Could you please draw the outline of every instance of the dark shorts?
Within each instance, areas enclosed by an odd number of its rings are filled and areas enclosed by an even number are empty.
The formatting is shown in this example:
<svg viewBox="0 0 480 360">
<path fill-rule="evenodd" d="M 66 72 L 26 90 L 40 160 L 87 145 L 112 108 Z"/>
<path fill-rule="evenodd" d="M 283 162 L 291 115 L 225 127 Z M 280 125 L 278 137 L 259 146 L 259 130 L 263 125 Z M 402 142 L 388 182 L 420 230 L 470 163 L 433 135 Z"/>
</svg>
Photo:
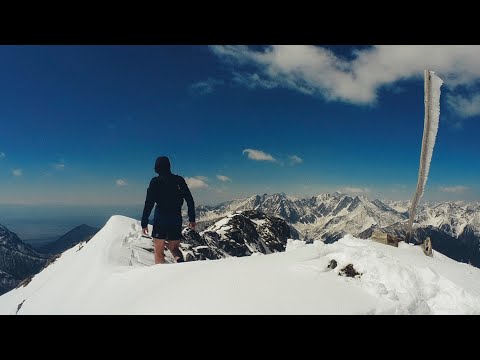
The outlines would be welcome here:
<svg viewBox="0 0 480 360">
<path fill-rule="evenodd" d="M 182 236 L 181 231 L 182 233 L 182 226 L 181 224 L 177 225 L 176 224 L 160 225 L 156 225 L 154 224 L 152 233 L 152 237 L 156 239 L 171 240 L 181 240 Z"/>
</svg>

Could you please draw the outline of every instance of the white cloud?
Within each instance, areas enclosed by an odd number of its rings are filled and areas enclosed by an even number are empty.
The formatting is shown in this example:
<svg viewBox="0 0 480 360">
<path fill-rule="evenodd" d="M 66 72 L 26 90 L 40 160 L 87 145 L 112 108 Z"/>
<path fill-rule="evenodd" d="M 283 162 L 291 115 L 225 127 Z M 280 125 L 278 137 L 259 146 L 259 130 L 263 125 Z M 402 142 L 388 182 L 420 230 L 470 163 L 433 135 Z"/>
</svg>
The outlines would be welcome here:
<svg viewBox="0 0 480 360">
<path fill-rule="evenodd" d="M 469 97 L 465 97 L 461 95 L 455 95 L 449 94 L 447 97 L 447 102 L 460 116 L 465 118 L 480 115 L 480 94 L 478 93 Z"/>
<path fill-rule="evenodd" d="M 428 68 L 433 70 L 445 81 L 445 85 L 451 89 L 462 85 L 466 86 L 474 84 L 480 80 L 480 46 L 474 45 L 380 45 L 367 48 L 353 50 L 351 60 L 339 57 L 327 48 L 308 45 L 273 45 L 257 51 L 245 46 L 220 45 L 210 47 L 213 52 L 222 59 L 237 66 L 233 74 L 233 81 L 252 87 L 262 86 L 268 88 L 280 86 L 293 89 L 306 94 L 319 95 L 328 100 L 342 101 L 357 104 L 371 104 L 376 101 L 379 88 L 389 85 L 393 90 L 397 81 L 415 77 L 422 78 L 424 69 Z M 254 72 L 240 71 L 243 65 L 254 66 Z"/>
<path fill-rule="evenodd" d="M 195 91 L 202 95 L 205 95 L 213 92 L 215 87 L 224 83 L 222 82 L 224 81 L 211 78 L 206 79 L 208 80 L 198 82 L 191 85 L 190 88 Z"/>
<path fill-rule="evenodd" d="M 223 182 L 233 181 L 231 179 L 231 178 L 228 177 L 223 175 L 217 175 L 217 179 L 218 179 Z"/>
<path fill-rule="evenodd" d="M 12 173 L 13 175 L 18 177 L 23 175 L 23 170 L 21 169 L 16 169 L 12 170 Z"/>
<path fill-rule="evenodd" d="M 468 190 L 469 188 L 465 186 L 458 185 L 456 186 L 439 186 L 439 190 L 442 192 L 453 193 L 462 193 Z"/>
<path fill-rule="evenodd" d="M 203 180 L 198 178 L 199 177 L 191 177 L 193 178 L 186 177 L 185 180 L 190 189 L 195 189 L 208 188 L 208 184 Z"/>
<path fill-rule="evenodd" d="M 63 170 L 65 168 L 65 164 L 63 163 L 58 163 L 54 165 L 55 169 L 59 170 Z"/>
<path fill-rule="evenodd" d="M 244 154 L 247 153 L 248 157 L 249 158 L 253 160 L 260 161 L 270 161 L 275 162 L 276 160 L 273 156 L 260 150 L 250 149 L 244 149 L 242 153 Z"/>
<path fill-rule="evenodd" d="M 2 159 L 6 157 L 6 154 L 4 152 L 0 152 L 0 159 Z"/>
<path fill-rule="evenodd" d="M 247 87 L 253 89 L 258 88 L 256 87 L 270 89 L 278 86 L 279 85 L 275 82 L 263 79 L 256 73 L 250 74 L 245 74 L 234 72 L 233 75 L 233 82 Z"/>
<path fill-rule="evenodd" d="M 207 182 L 209 180 L 208 177 L 204 176 L 195 176 L 194 178 L 201 180 L 204 182 Z"/>
<path fill-rule="evenodd" d="M 290 166 L 291 165 L 293 165 L 303 163 L 303 159 L 296 155 L 290 155 L 292 156 L 288 156 Z"/>
<path fill-rule="evenodd" d="M 120 187 L 126 186 L 127 184 L 127 182 L 123 179 L 117 179 L 116 181 L 116 185 Z"/>
<path fill-rule="evenodd" d="M 345 193 L 351 193 L 355 194 L 366 193 L 370 192 L 370 190 L 369 188 L 351 187 L 347 187 L 349 186 L 343 188 L 337 190 Z"/>
</svg>

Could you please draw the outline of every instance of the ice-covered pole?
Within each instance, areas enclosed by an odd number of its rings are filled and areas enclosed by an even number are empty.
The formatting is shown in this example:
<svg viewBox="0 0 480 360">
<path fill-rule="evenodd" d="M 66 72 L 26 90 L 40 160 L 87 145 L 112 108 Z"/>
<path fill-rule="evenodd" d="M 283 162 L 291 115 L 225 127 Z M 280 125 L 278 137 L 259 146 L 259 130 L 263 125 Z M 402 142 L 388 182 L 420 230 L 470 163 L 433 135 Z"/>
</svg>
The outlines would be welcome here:
<svg viewBox="0 0 480 360">
<path fill-rule="evenodd" d="M 424 72 L 424 100 L 425 110 L 424 127 L 421 150 L 418 178 L 416 190 L 410 207 L 407 231 L 407 241 L 411 238 L 413 230 L 413 223 L 417 206 L 420 199 L 423 195 L 428 175 L 437 133 L 439 124 L 441 87 L 443 82 L 434 72 L 427 69 Z"/>
</svg>

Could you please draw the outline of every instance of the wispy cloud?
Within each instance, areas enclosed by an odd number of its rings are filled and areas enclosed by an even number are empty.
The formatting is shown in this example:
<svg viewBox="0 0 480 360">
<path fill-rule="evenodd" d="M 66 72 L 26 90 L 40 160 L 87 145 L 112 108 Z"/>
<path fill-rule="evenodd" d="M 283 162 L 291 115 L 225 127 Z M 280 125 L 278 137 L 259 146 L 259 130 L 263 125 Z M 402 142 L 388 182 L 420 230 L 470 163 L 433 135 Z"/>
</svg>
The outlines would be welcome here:
<svg viewBox="0 0 480 360">
<path fill-rule="evenodd" d="M 223 182 L 227 182 L 232 181 L 231 178 L 228 177 L 223 175 L 217 175 L 217 179 Z"/>
<path fill-rule="evenodd" d="M 341 101 L 361 105 L 376 103 L 379 88 L 386 87 L 395 91 L 398 81 L 411 78 L 422 78 L 424 68 L 434 69 L 445 82 L 446 86 L 453 90 L 460 86 L 464 87 L 474 84 L 480 80 L 480 45 L 381 45 L 352 50 L 349 58 L 338 56 L 328 48 L 310 45 L 274 45 L 255 49 L 245 46 L 220 45 L 209 47 L 218 57 L 234 66 L 232 73 L 233 81 L 251 88 L 260 87 L 268 88 L 285 87 L 307 94 L 319 96 L 331 101 Z M 453 99 L 453 107 L 465 115 L 476 113 L 478 100 L 474 98 L 466 110 L 456 106 Z"/>
<path fill-rule="evenodd" d="M 123 187 L 128 185 L 126 181 L 127 180 L 121 179 L 117 179 L 116 181 L 116 185 L 119 187 Z"/>
<path fill-rule="evenodd" d="M 463 122 L 461 121 L 456 121 L 458 122 L 454 122 L 451 126 L 451 130 L 452 129 L 456 131 L 463 130 L 464 128 Z"/>
<path fill-rule="evenodd" d="M 23 170 L 21 169 L 13 169 L 12 172 L 13 175 L 18 177 L 23 175 Z"/>
<path fill-rule="evenodd" d="M 470 188 L 465 186 L 459 185 L 456 186 L 439 186 L 439 190 L 442 192 L 451 193 L 462 193 L 470 189 Z"/>
<path fill-rule="evenodd" d="M 0 159 L 2 159 L 6 157 L 6 154 L 4 152 L 0 152 Z"/>
<path fill-rule="evenodd" d="M 294 165 L 303 163 L 303 159 L 296 155 L 290 155 L 292 156 L 288 156 L 289 163 L 290 165 Z"/>
<path fill-rule="evenodd" d="M 464 118 L 466 118 L 475 116 L 480 115 L 480 94 L 478 93 L 471 96 L 466 96 L 458 94 L 456 95 L 448 94 L 447 98 L 447 102 L 458 115 Z"/>
<path fill-rule="evenodd" d="M 213 92 L 215 88 L 216 87 L 223 84 L 223 80 L 214 79 L 212 78 L 208 78 L 207 80 L 198 82 L 191 85 L 190 89 L 202 95 L 205 95 Z"/>
<path fill-rule="evenodd" d="M 185 177 L 185 180 L 190 189 L 198 189 L 207 188 L 209 187 L 207 183 L 203 180 L 198 177 Z"/>
<path fill-rule="evenodd" d="M 194 178 L 201 180 L 205 182 L 208 182 L 209 178 L 205 176 L 194 176 Z"/>
<path fill-rule="evenodd" d="M 338 189 L 338 191 L 346 193 L 351 193 L 355 194 L 368 193 L 372 190 L 368 189 L 370 188 L 352 187 L 348 186 L 346 187 L 345 187 Z"/>
<path fill-rule="evenodd" d="M 269 89 L 277 87 L 278 85 L 276 82 L 263 79 L 256 73 L 250 74 L 245 74 L 234 72 L 233 75 L 233 82 L 247 87 L 252 89 L 259 88 L 264 88 Z"/>
<path fill-rule="evenodd" d="M 246 153 L 249 159 L 255 160 L 258 161 L 267 161 L 276 162 L 276 159 L 271 155 L 267 153 L 260 150 L 250 149 L 244 149 L 242 153 L 244 154 Z"/>
<path fill-rule="evenodd" d="M 65 164 L 63 163 L 56 163 L 58 164 L 54 164 L 55 169 L 59 170 L 63 170 L 65 168 Z"/>
</svg>

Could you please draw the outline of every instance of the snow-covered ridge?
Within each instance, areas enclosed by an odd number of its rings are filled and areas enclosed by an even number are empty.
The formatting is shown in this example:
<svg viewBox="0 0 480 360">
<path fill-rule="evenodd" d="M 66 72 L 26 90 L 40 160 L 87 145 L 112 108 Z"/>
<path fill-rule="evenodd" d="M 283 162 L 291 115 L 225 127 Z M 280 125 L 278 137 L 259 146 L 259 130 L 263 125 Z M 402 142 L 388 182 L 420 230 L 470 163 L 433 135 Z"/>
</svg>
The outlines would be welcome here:
<svg viewBox="0 0 480 360">
<path fill-rule="evenodd" d="M 113 216 L 101 230 L 87 243 L 81 243 L 63 253 L 57 260 L 31 279 L 29 283 L 0 297 L 0 314 L 480 314 L 480 269 L 454 261 L 435 251 L 433 258 L 426 257 L 418 247 L 403 244 L 396 248 L 347 235 L 331 245 L 319 241 L 309 244 L 299 240 L 288 240 L 287 251 L 260 256 L 230 257 L 225 259 L 150 266 L 153 261 L 153 253 L 139 250 L 148 240 L 140 237 L 139 221 L 121 216 Z M 350 263 L 361 275 L 354 278 L 339 276 L 342 269 Z M 328 267 L 333 259 L 338 263 L 334 269 Z"/>
</svg>

